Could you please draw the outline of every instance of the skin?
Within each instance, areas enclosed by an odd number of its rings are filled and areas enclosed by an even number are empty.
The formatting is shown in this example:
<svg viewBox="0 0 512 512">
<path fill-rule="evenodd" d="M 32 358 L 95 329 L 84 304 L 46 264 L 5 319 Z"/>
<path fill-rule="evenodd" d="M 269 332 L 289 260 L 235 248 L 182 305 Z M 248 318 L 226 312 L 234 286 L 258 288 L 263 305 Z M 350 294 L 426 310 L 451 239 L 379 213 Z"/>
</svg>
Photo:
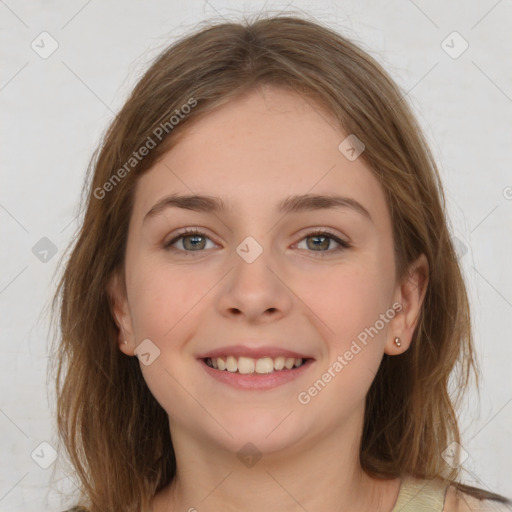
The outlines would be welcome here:
<svg viewBox="0 0 512 512">
<path fill-rule="evenodd" d="M 154 396 L 167 412 L 177 460 L 178 478 L 155 496 L 152 512 L 196 509 L 202 511 L 391 510 L 397 498 L 400 479 L 376 480 L 363 473 L 359 463 L 359 444 L 363 426 L 364 400 L 384 353 L 394 356 L 408 350 L 427 286 L 428 264 L 424 255 L 411 265 L 409 274 L 399 280 L 395 274 L 391 218 L 379 183 L 361 157 L 351 162 L 337 148 L 346 135 L 319 106 L 291 92 L 266 86 L 233 100 L 191 126 L 186 135 L 138 181 L 129 229 L 125 266 L 126 296 L 116 276 L 109 283 L 119 335 L 119 349 L 131 357 L 143 339 L 150 339 L 161 353 L 148 367 L 141 363 L 141 373 Z M 278 346 L 314 356 L 315 361 L 297 380 L 267 391 L 236 390 L 211 378 L 195 357 L 217 347 L 235 344 L 245 338 L 274 340 Z M 365 328 L 373 325 L 397 301 L 403 308 L 306 406 L 296 400 L 299 393 L 306 390 L 337 360 Z M 278 214 L 275 206 L 288 195 L 310 193 L 330 195 L 335 192 L 359 201 L 370 213 L 372 220 L 350 208 Z M 143 222 L 144 217 L 156 202 L 170 193 L 194 193 L 222 197 L 231 208 L 216 214 L 171 208 Z M 177 240 L 174 253 L 161 247 L 184 228 L 198 228 L 207 237 L 197 252 Z M 353 247 L 338 251 L 334 239 L 315 251 L 313 230 L 327 228 Z M 234 250 L 249 235 L 264 249 L 261 255 L 250 265 Z M 247 467 L 235 456 L 248 441 L 254 444 L 263 456 L 253 467 Z M 400 348 L 392 341 L 400 336 Z"/>
</svg>

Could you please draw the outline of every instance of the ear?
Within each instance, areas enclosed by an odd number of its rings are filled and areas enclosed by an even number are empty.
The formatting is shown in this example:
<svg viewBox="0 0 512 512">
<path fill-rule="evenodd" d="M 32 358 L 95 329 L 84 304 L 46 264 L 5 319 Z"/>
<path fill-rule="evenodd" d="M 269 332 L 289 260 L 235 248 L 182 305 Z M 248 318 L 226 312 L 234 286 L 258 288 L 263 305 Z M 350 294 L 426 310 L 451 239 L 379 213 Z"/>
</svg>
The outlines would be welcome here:
<svg viewBox="0 0 512 512">
<path fill-rule="evenodd" d="M 429 267 L 427 259 L 425 255 L 421 254 L 416 261 L 411 264 L 408 271 L 400 282 L 397 283 L 394 293 L 394 303 L 398 303 L 402 306 L 397 312 L 394 318 L 389 322 L 388 337 L 386 343 L 384 353 L 391 355 L 396 355 L 405 352 L 410 346 L 415 329 L 417 325 L 428 284 Z M 397 346 L 394 341 L 395 336 L 400 338 L 400 346 Z"/>
<path fill-rule="evenodd" d="M 106 287 L 112 314 L 118 330 L 118 344 L 121 351 L 130 356 L 134 355 L 135 346 L 133 332 L 132 321 L 125 286 L 117 272 L 111 276 Z"/>
</svg>

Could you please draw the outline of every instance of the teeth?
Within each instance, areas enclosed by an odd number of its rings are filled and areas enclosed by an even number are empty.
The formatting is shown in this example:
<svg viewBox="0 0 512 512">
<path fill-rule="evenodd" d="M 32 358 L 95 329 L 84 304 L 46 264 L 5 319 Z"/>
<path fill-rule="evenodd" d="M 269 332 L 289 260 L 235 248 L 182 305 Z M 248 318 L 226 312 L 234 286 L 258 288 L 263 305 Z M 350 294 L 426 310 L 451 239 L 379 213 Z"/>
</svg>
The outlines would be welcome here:
<svg viewBox="0 0 512 512">
<path fill-rule="evenodd" d="M 239 373 L 244 374 L 246 374 L 253 373 L 255 369 L 255 363 L 254 359 L 249 358 L 245 357 L 239 357 L 237 365 Z"/>
<path fill-rule="evenodd" d="M 237 362 L 236 358 L 232 356 L 228 356 L 226 360 L 226 369 L 230 372 L 236 372 L 237 370 Z"/>
<path fill-rule="evenodd" d="M 241 374 L 266 374 L 285 369 L 290 370 L 295 367 L 300 367 L 304 361 L 300 358 L 286 358 L 282 355 L 275 358 L 267 357 L 256 359 L 245 357 L 241 357 L 237 358 L 233 356 L 224 357 L 207 358 L 207 363 L 209 366 L 219 370 L 225 370 L 233 373 L 238 371 Z"/>
<path fill-rule="evenodd" d="M 265 358 L 258 359 L 256 362 L 255 369 L 256 373 L 262 374 L 265 373 L 270 373 L 274 371 L 274 364 L 273 359 L 269 357 L 265 357 Z"/>
<path fill-rule="evenodd" d="M 277 370 L 281 370 L 284 368 L 285 364 L 285 357 L 281 356 L 280 356 L 274 359 L 274 369 Z"/>
</svg>

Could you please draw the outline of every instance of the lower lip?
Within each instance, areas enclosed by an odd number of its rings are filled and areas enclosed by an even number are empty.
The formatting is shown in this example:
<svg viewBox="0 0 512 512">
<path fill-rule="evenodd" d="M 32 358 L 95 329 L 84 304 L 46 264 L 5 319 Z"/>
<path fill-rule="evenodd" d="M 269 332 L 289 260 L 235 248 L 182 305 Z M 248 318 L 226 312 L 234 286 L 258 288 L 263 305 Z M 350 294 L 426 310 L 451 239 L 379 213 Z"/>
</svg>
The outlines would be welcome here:
<svg viewBox="0 0 512 512">
<path fill-rule="evenodd" d="M 249 390 L 266 390 L 271 389 L 292 381 L 300 377 L 311 365 L 315 360 L 309 359 L 299 367 L 292 369 L 279 370 L 266 374 L 241 374 L 237 372 L 230 372 L 226 370 L 219 370 L 208 366 L 202 358 L 200 361 L 207 373 L 217 380 L 238 389 Z"/>
</svg>

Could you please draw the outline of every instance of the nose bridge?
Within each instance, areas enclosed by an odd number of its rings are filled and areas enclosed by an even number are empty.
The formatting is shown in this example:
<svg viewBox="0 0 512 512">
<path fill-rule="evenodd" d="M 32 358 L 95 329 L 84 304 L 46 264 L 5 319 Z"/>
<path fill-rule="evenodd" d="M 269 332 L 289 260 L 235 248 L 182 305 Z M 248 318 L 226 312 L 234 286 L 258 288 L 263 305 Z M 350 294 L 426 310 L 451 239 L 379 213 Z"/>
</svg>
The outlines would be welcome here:
<svg viewBox="0 0 512 512">
<path fill-rule="evenodd" d="M 259 262 L 257 266 L 262 265 L 262 259 L 268 265 L 272 265 L 270 260 L 272 255 L 273 236 L 276 231 L 271 228 L 275 222 L 268 213 L 261 208 L 262 200 L 255 196 L 250 205 L 246 204 L 239 210 L 239 214 L 235 228 L 235 233 L 239 240 L 237 245 L 235 245 L 235 253 L 245 264 L 252 265 L 256 262 Z"/>
<path fill-rule="evenodd" d="M 260 242 L 252 235 L 247 236 L 240 242 L 235 251 L 240 258 L 246 263 L 250 265 L 259 259 L 267 260 L 270 249 L 269 244 L 269 237 L 258 236 Z M 267 257 L 260 258 L 265 251 Z"/>
<path fill-rule="evenodd" d="M 236 237 L 234 248 L 237 257 L 246 265 L 257 267 L 257 270 L 253 268 L 250 273 L 258 272 L 271 272 L 267 267 L 275 268 L 279 263 L 279 255 L 274 251 L 275 245 L 275 239 L 278 233 L 279 225 L 276 225 L 276 215 L 271 211 L 263 206 L 267 202 L 260 193 L 255 193 L 252 197 L 250 201 L 237 205 L 238 210 L 238 214 L 234 221 L 234 230 L 232 234 Z M 272 200 L 269 204 L 273 204 Z"/>
<path fill-rule="evenodd" d="M 276 311 L 283 313 L 287 311 L 291 302 L 286 288 L 279 278 L 279 258 L 272 258 L 271 237 L 260 234 L 255 236 L 247 235 L 236 247 L 231 260 L 233 267 L 225 287 L 223 289 L 219 304 L 223 314 L 237 310 L 248 317 L 255 318 L 269 310 Z"/>
<path fill-rule="evenodd" d="M 275 279 L 274 273 L 271 269 L 277 265 L 272 256 L 272 250 L 270 242 L 270 237 L 259 235 L 257 240 L 256 236 L 248 235 L 235 247 L 235 254 L 233 260 L 235 266 L 234 271 L 237 283 L 250 284 L 251 288 L 258 288 L 272 286 Z"/>
</svg>

